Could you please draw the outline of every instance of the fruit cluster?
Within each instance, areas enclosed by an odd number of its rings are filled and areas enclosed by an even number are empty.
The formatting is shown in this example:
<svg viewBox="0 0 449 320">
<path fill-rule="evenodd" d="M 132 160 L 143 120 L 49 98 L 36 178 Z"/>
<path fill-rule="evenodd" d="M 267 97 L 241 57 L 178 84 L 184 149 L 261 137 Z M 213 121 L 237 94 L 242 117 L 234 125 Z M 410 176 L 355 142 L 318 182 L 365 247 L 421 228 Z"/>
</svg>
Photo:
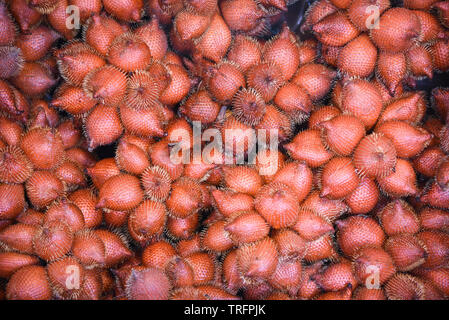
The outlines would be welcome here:
<svg viewBox="0 0 449 320">
<path fill-rule="evenodd" d="M 429 92 L 416 90 L 416 81 L 449 70 L 449 1 L 407 0 L 400 7 L 387 0 L 317 0 L 309 7 L 300 31 L 309 36 L 303 41 L 282 22 L 290 0 L 0 0 L 0 299 L 445 299 L 449 297 L 449 88 L 438 87 Z M 195 151 L 204 148 L 210 140 L 195 139 L 197 126 L 203 132 L 215 132 L 227 145 L 195 160 Z M 263 143 L 257 143 L 245 132 L 276 132 Z"/>
</svg>

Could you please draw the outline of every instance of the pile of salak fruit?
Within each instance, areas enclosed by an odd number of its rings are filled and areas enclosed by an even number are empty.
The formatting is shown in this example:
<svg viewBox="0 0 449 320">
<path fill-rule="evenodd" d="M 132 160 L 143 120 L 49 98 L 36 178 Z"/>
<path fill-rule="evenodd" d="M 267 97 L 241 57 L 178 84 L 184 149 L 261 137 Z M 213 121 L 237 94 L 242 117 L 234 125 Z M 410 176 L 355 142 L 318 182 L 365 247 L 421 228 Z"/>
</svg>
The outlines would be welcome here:
<svg viewBox="0 0 449 320">
<path fill-rule="evenodd" d="M 444 299 L 449 298 L 449 88 L 437 87 L 428 92 L 416 90 L 417 81 L 449 70 L 449 0 L 405 0 L 399 4 L 384 0 L 318 0 L 308 7 L 301 29 L 304 39 L 300 39 L 284 22 L 290 1 L 279 0 L 0 0 L 0 299 L 397 299 Z"/>
</svg>

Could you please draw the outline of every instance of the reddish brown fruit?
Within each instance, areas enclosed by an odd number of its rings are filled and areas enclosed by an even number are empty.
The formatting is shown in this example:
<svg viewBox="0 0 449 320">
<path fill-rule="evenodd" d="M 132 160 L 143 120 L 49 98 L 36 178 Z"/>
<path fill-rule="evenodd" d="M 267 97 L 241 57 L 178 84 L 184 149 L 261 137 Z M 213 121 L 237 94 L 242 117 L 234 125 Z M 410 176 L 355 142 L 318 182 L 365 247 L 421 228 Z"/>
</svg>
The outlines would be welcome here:
<svg viewBox="0 0 449 320">
<path fill-rule="evenodd" d="M 243 278 L 251 282 L 263 279 L 268 279 L 275 272 L 277 263 L 278 254 L 275 242 L 269 238 L 266 238 L 258 242 L 241 246 L 237 250 L 237 261 L 240 274 Z"/>
<path fill-rule="evenodd" d="M 424 243 L 418 239 L 415 235 L 407 234 L 402 234 L 394 236 L 388 238 L 385 244 L 385 250 L 389 253 L 393 260 L 395 265 L 399 271 L 409 271 L 414 269 L 418 267 L 424 263 L 426 259 L 427 255 L 426 249 Z"/>
<path fill-rule="evenodd" d="M 118 234 L 105 230 L 98 229 L 94 231 L 97 236 L 102 240 L 105 246 L 105 266 L 110 267 L 118 264 L 131 257 L 133 253 L 128 249 L 127 245 L 124 241 L 123 237 Z"/>
<path fill-rule="evenodd" d="M 222 18 L 220 14 L 216 13 L 212 16 L 208 29 L 195 41 L 195 50 L 199 56 L 217 62 L 221 60 L 225 55 L 231 43 L 231 31 Z"/>
<path fill-rule="evenodd" d="M 142 173 L 141 180 L 142 186 L 146 195 L 151 199 L 158 201 L 164 201 L 168 196 L 171 189 L 171 179 L 168 173 L 164 169 L 156 166 L 146 168 Z"/>
<path fill-rule="evenodd" d="M 319 129 L 319 124 L 326 121 L 330 120 L 335 117 L 341 114 L 341 111 L 336 107 L 330 105 L 328 106 L 324 106 L 314 109 L 309 118 L 308 125 L 310 130 L 311 129 Z"/>
<path fill-rule="evenodd" d="M 339 200 L 332 200 L 325 197 L 320 197 L 319 191 L 317 190 L 311 193 L 303 202 L 302 207 L 307 208 L 315 212 L 319 212 L 321 216 L 329 220 L 329 221 L 333 221 L 349 209 L 347 205 L 343 201 Z"/>
<path fill-rule="evenodd" d="M 298 298 L 305 299 L 309 299 L 315 296 L 320 290 L 318 286 L 314 280 L 314 277 L 321 268 L 322 268 L 323 264 L 322 262 L 318 262 L 308 266 L 304 266 L 302 275 L 301 284 L 298 293 Z"/>
<path fill-rule="evenodd" d="M 123 1 L 111 0 L 104 0 L 103 5 L 106 11 L 121 20 L 129 22 L 132 21 L 137 21 L 141 19 L 143 12 L 143 0 L 127 0 Z"/>
<path fill-rule="evenodd" d="M 301 29 L 302 32 L 309 31 L 317 23 L 326 17 L 338 10 L 330 1 L 326 0 L 320 0 L 322 1 L 317 1 L 311 4 L 306 12 L 305 17 L 305 21 Z"/>
<path fill-rule="evenodd" d="M 251 67 L 246 74 L 248 86 L 253 88 L 260 93 L 265 102 L 271 101 L 274 97 L 276 93 L 283 83 L 282 72 L 279 66 L 273 63 L 261 63 Z"/>
<path fill-rule="evenodd" d="M 160 242 L 155 242 L 151 244 L 145 248 L 142 254 L 142 261 L 144 266 L 157 268 L 163 270 L 167 267 L 170 262 L 175 256 L 176 252 L 172 245 L 168 243 L 163 241 L 158 241 Z"/>
<path fill-rule="evenodd" d="M 161 84 L 157 82 L 155 78 L 148 72 L 144 71 L 135 71 L 128 80 L 128 90 L 126 99 L 127 101 L 127 106 L 128 106 L 137 110 L 147 109 L 153 107 L 157 102 L 157 100 L 163 88 Z"/>
<path fill-rule="evenodd" d="M 23 66 L 24 60 L 23 54 L 20 49 L 14 46 L 2 46 L 0 49 L 0 61 L 2 64 L 0 68 L 0 78 L 5 79 L 16 76 L 20 71 Z"/>
<path fill-rule="evenodd" d="M 93 183 L 97 189 L 100 189 L 104 182 L 111 177 L 119 174 L 120 170 L 117 165 L 114 158 L 106 158 L 99 161 L 92 167 L 86 169 L 88 174 L 91 178 Z"/>
<path fill-rule="evenodd" d="M 213 223 L 206 229 L 202 235 L 202 245 L 205 249 L 214 252 L 218 252 L 216 253 L 227 251 L 233 247 L 233 241 L 232 241 L 226 226 L 226 220 L 222 220 Z"/>
<path fill-rule="evenodd" d="M 33 265 L 38 263 L 38 258 L 33 256 L 28 255 L 14 252 L 2 252 L 0 255 L 0 276 L 3 278 L 9 278 L 18 270 L 23 267 Z"/>
<path fill-rule="evenodd" d="M 55 173 L 59 180 L 65 184 L 65 189 L 69 191 L 73 191 L 79 187 L 83 187 L 87 186 L 87 182 L 82 170 L 80 166 L 76 163 L 69 160 L 65 160 L 56 170 Z"/>
<path fill-rule="evenodd" d="M 383 288 L 375 289 L 364 287 L 359 286 L 354 292 L 352 298 L 354 300 L 386 300 L 386 298 L 385 293 Z"/>
<path fill-rule="evenodd" d="M 164 139 L 150 146 L 149 151 L 150 156 L 152 164 L 160 167 L 166 170 L 172 180 L 176 180 L 182 175 L 184 168 L 183 162 L 172 161 L 171 154 L 171 147 L 168 142 L 168 141 Z"/>
<path fill-rule="evenodd" d="M 413 167 L 409 161 L 401 159 L 397 159 L 396 167 L 395 168 L 395 172 L 385 177 L 377 177 L 378 184 L 383 191 L 390 196 L 403 197 L 401 196 L 416 195 L 418 192 L 416 181 L 416 175 L 414 171 Z"/>
<path fill-rule="evenodd" d="M 258 65 L 261 60 L 262 53 L 261 52 L 260 43 L 253 38 L 247 37 L 243 35 L 236 35 L 233 41 L 233 44 L 230 49 L 227 55 L 227 60 L 236 63 L 244 73 L 252 66 Z"/>
<path fill-rule="evenodd" d="M 78 86 L 81 86 L 86 76 L 93 70 L 104 66 L 106 62 L 98 53 L 89 46 L 81 42 L 72 42 L 55 52 L 55 55 L 58 60 L 58 67 L 62 77 L 70 84 Z"/>
<path fill-rule="evenodd" d="M 84 78 L 83 84 L 83 88 L 87 95 L 108 106 L 117 106 L 125 97 L 127 89 L 127 82 L 126 75 L 121 71 L 112 65 L 109 65 L 93 70 Z"/>
<path fill-rule="evenodd" d="M 359 283 L 367 285 L 375 286 L 379 284 L 383 284 L 396 273 L 396 268 L 390 255 L 381 248 L 371 247 L 364 247 L 354 257 L 353 263 L 354 273 Z M 374 272 L 377 272 L 376 277 L 378 277 L 377 279 L 373 279 Z"/>
<path fill-rule="evenodd" d="M 205 124 L 209 124 L 215 121 L 219 113 L 220 109 L 220 105 L 214 101 L 206 90 L 202 90 L 192 94 L 182 106 L 178 109 L 192 121 L 198 121 Z"/>
<path fill-rule="evenodd" d="M 270 142 L 269 137 L 269 133 L 273 132 L 277 133 L 279 141 L 284 141 L 288 139 L 291 135 L 292 131 L 292 122 L 286 114 L 271 104 L 267 104 L 265 108 L 265 113 L 263 117 L 255 129 L 262 129 L 267 130 L 267 139 L 266 143 L 269 144 Z"/>
<path fill-rule="evenodd" d="M 337 258 L 337 253 L 334 247 L 333 243 L 332 234 L 327 234 L 313 241 L 307 242 L 307 249 L 304 258 L 305 261 L 310 262 L 316 262 L 323 259 L 328 259 L 333 260 Z"/>
<path fill-rule="evenodd" d="M 57 220 L 66 222 L 71 230 L 73 232 L 77 232 L 84 228 L 85 224 L 83 215 L 80 209 L 74 204 L 70 201 L 65 198 L 60 200 L 53 203 L 46 211 L 44 221 L 47 222 L 57 221 Z"/>
<path fill-rule="evenodd" d="M 346 256 L 354 256 L 359 249 L 366 246 L 382 247 L 385 239 L 385 234 L 377 222 L 371 218 L 360 216 L 353 216 L 343 220 L 339 220 L 336 222 L 338 229 L 338 235 L 337 239 L 340 247 Z"/>
<path fill-rule="evenodd" d="M 319 41 L 326 45 L 333 46 L 342 46 L 344 45 L 356 37 L 360 33 L 343 12 L 336 12 L 327 16 L 313 26 L 313 30 Z"/>
<path fill-rule="evenodd" d="M 18 38 L 15 45 L 22 51 L 23 57 L 26 61 L 35 61 L 39 60 L 45 56 L 48 52 L 52 45 L 60 36 L 60 35 L 55 32 L 51 29 L 44 26 L 39 26 L 31 30 L 26 34 L 21 34 Z"/>
<path fill-rule="evenodd" d="M 345 202 L 349 207 L 351 214 L 366 214 L 370 212 L 376 206 L 378 202 L 380 197 L 380 193 L 375 181 L 367 177 L 363 177 L 360 181 L 358 186 L 352 193 L 345 198 Z"/>
<path fill-rule="evenodd" d="M 143 110 L 137 110 L 124 103 L 119 108 L 120 117 L 122 121 L 124 128 L 131 133 L 140 136 L 161 137 L 165 134 L 163 128 L 164 130 L 164 124 L 163 119 L 159 105 Z"/>
<path fill-rule="evenodd" d="M 374 70 L 377 58 L 377 49 L 366 34 L 362 34 L 348 43 L 340 52 L 338 57 L 337 64 L 340 69 L 351 76 L 368 77 Z"/>
<path fill-rule="evenodd" d="M 91 111 L 85 119 L 85 130 L 88 140 L 89 148 L 91 151 L 99 146 L 110 144 L 119 138 L 123 131 L 123 128 L 116 108 L 101 104 L 92 109 Z"/>
<path fill-rule="evenodd" d="M 339 115 L 327 121 L 321 122 L 318 126 L 324 129 L 322 135 L 326 143 L 336 154 L 343 155 L 350 155 L 359 142 L 365 135 L 365 131 L 363 123 L 356 117 L 348 115 Z"/>
<path fill-rule="evenodd" d="M 116 37 L 124 32 L 122 28 L 118 22 L 112 18 L 108 17 L 104 15 L 99 15 L 95 14 L 86 23 L 83 30 L 83 38 L 85 42 L 95 49 L 100 53 L 105 56 L 108 52 L 109 48 L 113 41 Z"/>
<path fill-rule="evenodd" d="M 425 272 L 424 276 L 427 280 L 431 282 L 429 287 L 432 288 L 432 284 L 437 289 L 429 289 L 435 292 L 436 290 L 436 298 L 434 295 L 433 297 L 429 296 L 430 291 L 429 293 L 428 289 L 429 284 L 427 284 L 426 289 L 426 299 L 434 300 L 441 299 L 440 292 L 445 296 L 447 296 L 449 292 L 449 287 L 448 283 L 449 275 L 449 271 L 447 267 L 445 268 L 441 268 L 430 270 Z"/>
<path fill-rule="evenodd" d="M 448 262 L 449 258 L 449 236 L 445 233 L 441 231 L 433 230 L 419 232 L 417 236 L 418 238 L 424 245 L 427 253 L 426 260 L 422 267 L 427 268 L 435 268 L 443 266 Z"/>
<path fill-rule="evenodd" d="M 237 259 L 238 258 L 237 254 L 237 250 L 231 250 L 226 256 L 223 261 L 222 267 L 223 279 L 224 284 L 226 289 L 232 293 L 236 292 L 244 286 L 243 281 L 240 277 L 238 268 Z"/>
<path fill-rule="evenodd" d="M 223 166 L 224 178 L 227 187 L 238 193 L 245 193 L 250 195 L 254 195 L 258 192 L 261 187 L 263 183 L 262 179 L 258 173 L 254 168 L 247 166 Z"/>
<path fill-rule="evenodd" d="M 326 196 L 332 199 L 344 198 L 345 197 L 355 190 L 359 182 L 359 178 L 356 173 L 354 167 L 350 158 L 339 157 L 335 157 L 324 166 L 321 178 L 321 192 L 320 196 L 322 197 Z"/>
<path fill-rule="evenodd" d="M 170 78 L 168 85 L 165 89 L 161 94 L 159 100 L 162 104 L 172 105 L 176 104 L 186 97 L 191 87 L 191 81 L 186 71 L 182 66 L 175 64 L 167 64 L 166 67 L 167 67 Z"/>
<path fill-rule="evenodd" d="M 305 90 L 293 82 L 290 82 L 285 85 L 279 89 L 273 101 L 280 109 L 284 111 L 292 117 L 294 121 L 300 122 L 304 119 L 304 114 L 307 114 L 311 112 L 312 103 L 308 94 Z"/>
<path fill-rule="evenodd" d="M 323 65 L 314 63 L 310 63 L 304 65 L 299 68 L 296 74 L 293 78 L 292 81 L 304 89 L 310 96 L 313 101 L 317 101 L 325 97 L 329 92 L 333 83 L 333 79 L 336 77 L 337 73 L 333 70 L 328 68 Z"/>
<path fill-rule="evenodd" d="M 221 13 L 225 21 L 231 30 L 235 32 L 249 32 L 256 28 L 262 17 L 263 19 L 264 13 L 255 1 L 251 0 L 226 0 L 221 2 L 220 1 L 220 5 Z"/>
<path fill-rule="evenodd" d="M 296 162 L 291 162 L 284 165 L 273 177 L 272 181 L 282 183 L 292 188 L 294 192 L 295 192 L 299 202 L 301 202 L 308 195 L 312 188 L 312 181 L 313 175 L 311 170 L 304 163 Z"/>
<path fill-rule="evenodd" d="M 323 45 L 321 47 L 321 56 L 324 61 L 325 62 L 329 65 L 335 67 L 337 67 L 340 52 L 343 47 L 339 47 Z"/>
<path fill-rule="evenodd" d="M 31 163 L 20 148 L 15 146 L 8 146 L 0 149 L 0 182 L 5 183 L 24 183 L 31 175 L 33 171 L 33 168 Z"/>
<path fill-rule="evenodd" d="M 3 219 L 12 219 L 18 216 L 23 210 L 25 206 L 25 200 L 24 189 L 22 185 L 16 185 L 0 184 L 0 190 L 3 196 L 0 199 L 0 217 Z"/>
<path fill-rule="evenodd" d="M 264 49 L 263 57 L 266 62 L 277 64 L 280 68 L 282 72 L 282 80 L 287 81 L 293 76 L 297 69 L 299 65 L 299 53 L 296 41 L 295 36 L 290 30 L 286 24 L 282 28 L 281 33 L 266 43 Z"/>
<path fill-rule="evenodd" d="M 444 190 L 448 190 L 449 188 L 449 160 L 445 159 L 439 166 L 435 176 L 436 182 L 440 187 L 440 188 Z"/>
<path fill-rule="evenodd" d="M 47 273 L 44 267 L 38 266 L 26 266 L 15 273 L 10 279 L 7 285 L 6 294 L 7 299 L 12 300 L 48 300 L 52 297 L 51 288 L 48 279 Z"/>
<path fill-rule="evenodd" d="M 395 120 L 403 121 L 407 122 L 411 124 L 415 124 L 419 123 L 424 115 L 426 108 L 426 103 L 424 99 L 424 92 L 414 92 L 409 94 L 404 94 L 393 100 L 386 106 L 378 120 L 378 124 L 388 121 Z"/>
<path fill-rule="evenodd" d="M 97 202 L 97 197 L 93 194 L 91 190 L 87 189 L 81 189 L 74 192 L 69 195 L 69 200 L 73 202 L 82 211 L 84 218 L 86 228 L 91 228 L 99 225 L 102 221 L 102 211 L 94 208 Z"/>
<path fill-rule="evenodd" d="M 91 110 L 96 104 L 96 100 L 90 97 L 84 92 L 82 88 L 77 87 L 64 83 L 57 90 L 51 104 L 54 107 L 60 108 L 75 116 L 79 116 L 84 114 Z"/>
<path fill-rule="evenodd" d="M 277 266 L 275 271 L 271 277 L 269 282 L 275 289 L 287 291 L 290 295 L 295 296 L 299 290 L 299 286 L 301 282 L 302 274 L 302 266 L 301 261 L 280 261 Z M 281 297 L 275 297 L 272 295 L 267 299 L 278 299 Z M 290 297 L 287 294 L 286 298 Z"/>
<path fill-rule="evenodd" d="M 326 234 L 330 233 L 334 231 L 332 224 L 325 218 L 319 215 L 318 213 L 306 208 L 301 208 L 299 212 L 298 217 L 295 223 L 291 228 L 299 234 L 304 240 L 308 241 L 312 241 L 317 239 L 321 237 Z"/>
<path fill-rule="evenodd" d="M 383 82 L 392 95 L 395 95 L 398 86 L 403 80 L 406 75 L 407 69 L 407 63 L 405 54 L 401 52 L 397 53 L 393 53 L 384 51 L 380 51 L 377 61 L 377 65 L 376 69 L 377 75 Z"/>
<path fill-rule="evenodd" d="M 200 209 L 202 205 L 202 192 L 197 181 L 189 178 L 182 178 L 172 183 L 172 189 L 171 193 L 169 197 L 166 201 L 167 207 L 171 214 L 178 218 L 185 218 L 192 214 L 196 213 Z"/>
<path fill-rule="evenodd" d="M 422 209 L 419 213 L 419 218 L 423 229 L 434 229 L 447 230 L 449 226 L 449 213 L 445 211 L 438 209 L 427 207 Z"/>
<path fill-rule="evenodd" d="M 38 227 L 34 225 L 31 225 L 22 223 L 18 223 L 7 227 L 0 232 L 0 241 L 8 248 L 19 251 L 19 252 L 33 254 L 33 246 L 32 244 L 34 235 L 37 231 Z"/>
<path fill-rule="evenodd" d="M 290 156 L 296 160 L 301 161 L 305 161 L 309 166 L 313 168 L 318 167 L 329 161 L 333 155 L 328 151 L 326 150 L 321 140 L 319 130 L 314 130 L 308 129 L 297 134 L 291 143 L 284 145 L 285 149 L 289 152 Z"/>
<path fill-rule="evenodd" d="M 143 192 L 140 186 L 139 180 L 134 176 L 126 174 L 119 174 L 108 179 L 100 189 L 99 196 L 96 208 L 106 208 L 114 210 L 129 210 L 135 208 L 143 200 Z"/>
<path fill-rule="evenodd" d="M 38 7 L 34 7 L 41 13 L 46 13 L 46 17 L 48 21 L 52 28 L 62 35 L 68 40 L 72 40 L 79 32 L 79 28 L 73 28 L 74 24 L 72 18 L 66 8 L 70 5 L 69 0 L 58 0 L 56 1 L 51 1 L 55 3 L 55 6 L 43 11 Z M 72 23 L 67 24 L 68 21 Z"/>
<path fill-rule="evenodd" d="M 402 273 L 398 273 L 391 278 L 385 286 L 385 291 L 387 296 L 389 300 L 425 300 L 425 291 L 423 282 L 419 279 L 415 277 L 408 274 Z"/>
<path fill-rule="evenodd" d="M 72 257 L 66 257 L 59 260 L 53 262 L 47 265 L 47 269 L 49 281 L 51 284 L 54 293 L 57 298 L 62 299 L 75 299 L 79 298 L 82 290 L 81 285 L 85 280 L 84 268 Z M 70 277 L 72 274 L 73 280 Z"/>
<path fill-rule="evenodd" d="M 169 297 L 171 286 L 170 281 L 163 271 L 153 268 L 144 268 L 140 267 L 132 270 L 126 283 L 126 291 L 128 299 L 133 300 L 167 300 Z"/>
<path fill-rule="evenodd" d="M 57 129 L 60 135 L 65 149 L 71 148 L 76 146 L 80 144 L 81 142 L 82 135 L 82 131 L 77 121 L 73 119 L 63 121 L 58 125 Z"/>
<path fill-rule="evenodd" d="M 276 242 L 278 249 L 278 254 L 282 260 L 288 260 L 292 261 L 297 260 L 301 260 L 307 252 L 308 247 L 306 241 L 302 238 L 294 231 L 290 229 L 286 228 L 287 229 L 279 229 L 274 231 L 272 235 L 272 239 Z"/>
<path fill-rule="evenodd" d="M 419 37 L 421 29 L 420 22 L 419 20 L 413 12 L 407 9 L 401 8 L 391 8 L 382 15 L 379 20 L 379 28 L 371 29 L 370 34 L 373 41 L 380 50 L 392 52 L 403 52 L 410 48 L 413 41 Z"/>
<path fill-rule="evenodd" d="M 323 271 L 312 277 L 321 289 L 322 288 L 325 291 L 336 291 L 344 289 L 348 284 L 354 287 L 357 285 L 357 281 L 353 273 L 353 269 L 350 262 L 346 260 L 342 260 L 341 262 L 336 263 L 329 266 Z"/>
<path fill-rule="evenodd" d="M 366 80 L 354 79 L 344 84 L 341 94 L 341 108 L 343 112 L 347 112 L 359 118 L 365 125 L 366 129 L 370 129 L 376 122 L 382 110 L 382 98 L 376 86 Z"/>
<path fill-rule="evenodd" d="M 155 201 L 149 200 L 145 200 L 135 209 L 131 213 L 128 219 L 128 230 L 133 238 L 137 241 L 141 242 L 148 240 L 153 236 L 161 234 L 165 225 L 166 219 L 166 209 L 164 204 Z"/>
<path fill-rule="evenodd" d="M 109 63 L 126 72 L 131 72 L 139 70 L 143 70 L 147 68 L 151 61 L 151 55 L 150 50 L 146 44 L 138 37 L 130 33 L 125 33 L 115 39 L 112 43 L 109 49 L 107 58 Z"/>
<path fill-rule="evenodd" d="M 2 36 L 0 41 L 0 45 L 11 45 L 14 43 L 16 35 L 16 30 L 13 19 L 12 18 L 7 7 L 5 2 L 0 3 L 0 15 L 1 19 L 0 28 Z"/>
<path fill-rule="evenodd" d="M 373 12 L 370 6 L 376 6 L 380 15 L 387 9 L 390 7 L 390 0 L 378 0 L 374 1 L 366 0 L 354 0 L 351 4 L 348 9 L 348 13 L 349 19 L 353 22 L 356 27 L 362 31 L 366 31 L 370 29 L 376 22 L 373 18 L 372 14 Z"/>
<path fill-rule="evenodd" d="M 151 55 L 154 59 L 159 60 L 163 58 L 167 52 L 168 44 L 166 35 L 162 28 L 160 27 L 158 19 L 154 15 L 150 22 L 138 28 L 133 33 L 142 40 L 143 40 L 150 50 Z"/>
<path fill-rule="evenodd" d="M 449 40 L 448 38 L 444 38 L 439 40 L 438 40 L 432 45 L 430 49 L 432 53 L 433 59 L 433 66 L 437 69 L 443 72 L 449 70 L 449 65 L 448 61 L 449 53 Z"/>
<path fill-rule="evenodd" d="M 243 74 L 239 67 L 235 64 L 231 62 L 227 61 L 222 61 L 215 66 L 209 71 L 209 75 L 207 79 L 207 86 L 210 92 L 217 100 L 225 102 L 225 101 L 229 102 L 237 92 L 240 87 L 245 87 L 245 79 Z"/>
<path fill-rule="evenodd" d="M 136 175 L 140 175 L 150 164 L 148 156 L 144 150 L 137 146 L 133 144 L 129 143 L 125 140 L 121 139 L 117 147 L 115 159 L 117 164 L 120 169 L 129 173 Z"/>
<path fill-rule="evenodd" d="M 269 226 L 263 218 L 257 213 L 253 211 L 249 211 L 238 214 L 232 218 L 225 224 L 224 228 L 228 233 L 233 242 L 239 244 L 244 243 L 248 243 L 260 240 L 267 236 L 269 232 Z"/>
<path fill-rule="evenodd" d="M 35 208 L 39 209 L 44 207 L 50 204 L 60 196 L 64 191 L 64 186 L 62 182 L 53 172 L 49 171 L 35 171 L 32 175 L 27 181 L 25 185 L 27 195 L 31 203 Z"/>
<path fill-rule="evenodd" d="M 296 222 L 299 211 L 299 207 L 297 198 L 294 192 L 287 186 L 281 183 L 274 182 L 261 188 L 258 192 L 255 199 L 255 208 L 273 228 L 277 229 L 290 226 Z"/>
<path fill-rule="evenodd" d="M 210 283 L 214 279 L 216 271 L 216 267 L 214 259 L 211 255 L 201 252 L 193 253 L 184 258 L 185 260 L 191 268 L 193 272 L 193 281 L 194 285 L 198 285 Z"/>
<path fill-rule="evenodd" d="M 33 209 L 27 209 L 27 210 L 21 213 L 16 219 L 17 222 L 32 225 L 42 225 L 45 218 L 45 214 L 41 212 L 37 211 Z M 5 225 L 3 229 L 2 227 L 1 230 L 2 230 L 8 226 L 9 225 Z M 6 222 L 10 220 L 4 220 Z"/>
<path fill-rule="evenodd" d="M 361 175 L 366 175 L 369 177 L 384 177 L 393 173 L 397 161 L 396 156 L 396 150 L 392 141 L 388 138 L 381 134 L 374 133 L 363 138 L 355 150 L 353 157 L 353 164 Z"/>
<path fill-rule="evenodd" d="M 34 253 L 44 260 L 49 261 L 53 261 L 60 258 L 66 254 L 71 250 L 73 241 L 73 233 L 70 229 L 64 222 L 57 221 L 53 221 L 44 224 L 44 225 L 38 228 L 33 238 L 33 247 Z"/>
<path fill-rule="evenodd" d="M 21 139 L 21 148 L 33 164 L 35 168 L 44 169 L 51 169 L 56 167 L 63 161 L 64 149 L 61 138 L 57 132 L 47 128 L 34 128 L 27 132 Z"/>
<path fill-rule="evenodd" d="M 429 78 L 433 78 L 433 71 L 432 58 L 431 54 L 427 48 L 423 46 L 417 45 L 407 51 L 407 63 L 409 67 L 410 65 L 410 70 L 414 76 L 419 77 L 427 76 Z"/>
<path fill-rule="evenodd" d="M 420 226 L 418 218 L 412 207 L 406 202 L 401 200 L 396 200 L 388 204 L 378 214 L 381 224 L 385 231 L 387 235 L 391 236 L 403 233 L 409 233 L 413 234 L 418 232 L 420 230 Z"/>
<path fill-rule="evenodd" d="M 249 211 L 253 209 L 253 203 L 254 199 L 249 195 L 242 193 L 238 193 L 228 190 L 224 190 L 216 189 L 211 192 L 213 198 L 218 209 L 223 216 L 227 217 L 231 217 L 236 213 L 242 211 Z"/>
<path fill-rule="evenodd" d="M 105 246 L 102 240 L 91 231 L 86 229 L 77 233 L 74 238 L 72 252 L 75 258 L 79 261 L 85 266 L 88 267 L 103 266 L 105 262 Z"/>
<path fill-rule="evenodd" d="M 35 25 L 39 23 L 42 19 L 42 15 L 35 9 L 29 4 L 27 0 L 17 0 L 19 1 L 14 1 L 9 4 L 9 9 L 11 13 L 19 25 L 22 32 L 26 32 Z"/>
</svg>

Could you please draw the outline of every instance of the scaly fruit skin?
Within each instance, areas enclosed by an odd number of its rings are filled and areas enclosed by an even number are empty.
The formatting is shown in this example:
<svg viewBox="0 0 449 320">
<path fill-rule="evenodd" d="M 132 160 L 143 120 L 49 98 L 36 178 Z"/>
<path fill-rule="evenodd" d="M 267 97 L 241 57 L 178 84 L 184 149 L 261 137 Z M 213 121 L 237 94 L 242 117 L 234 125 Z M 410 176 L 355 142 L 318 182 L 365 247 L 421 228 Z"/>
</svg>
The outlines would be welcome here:
<svg viewBox="0 0 449 320">
<path fill-rule="evenodd" d="M 449 207 L 448 163 L 449 151 L 448 88 L 434 88 L 429 95 L 414 88 L 416 81 L 448 70 L 447 1 L 409 0 L 394 6 L 387 0 L 318 0 L 309 6 L 301 29 L 309 38 L 303 41 L 283 21 L 289 2 L 282 0 L 149 0 L 23 0 L 0 2 L 0 258 L 0 299 L 318 299 L 442 299 L 448 297 Z M 68 5 L 80 8 L 80 28 L 68 26 Z M 71 289 L 67 286 L 67 271 L 79 276 L 79 286 Z M 379 24 L 371 17 L 373 5 L 379 10 Z M 213 142 L 225 147 L 206 150 L 213 135 Z M 237 132 L 227 142 L 228 131 Z M 198 127 L 204 135 L 198 141 Z M 258 139 L 265 130 L 265 142 Z M 246 134 L 255 129 L 256 137 Z M 196 159 L 198 148 L 202 158 Z"/>
</svg>

